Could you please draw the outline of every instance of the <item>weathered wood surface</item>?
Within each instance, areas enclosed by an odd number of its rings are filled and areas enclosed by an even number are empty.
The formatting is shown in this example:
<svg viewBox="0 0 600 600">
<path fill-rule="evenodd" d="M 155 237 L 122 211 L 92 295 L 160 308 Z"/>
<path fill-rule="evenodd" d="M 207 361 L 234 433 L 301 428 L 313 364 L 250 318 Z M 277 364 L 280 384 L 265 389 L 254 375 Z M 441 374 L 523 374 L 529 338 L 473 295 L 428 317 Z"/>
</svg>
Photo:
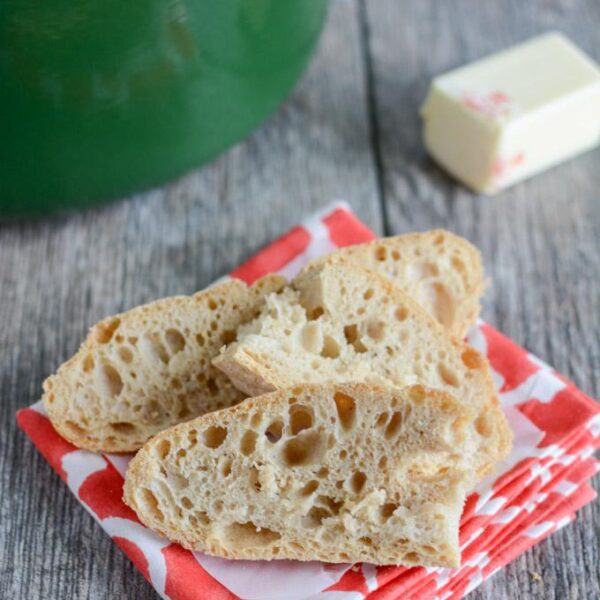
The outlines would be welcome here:
<svg viewBox="0 0 600 600">
<path fill-rule="evenodd" d="M 486 297 L 484 318 L 558 368 L 590 395 L 600 396 L 600 154 L 592 152 L 490 199 L 478 199 L 449 181 L 426 157 L 420 142 L 417 110 L 432 75 L 547 29 L 562 29 L 595 57 L 600 56 L 600 4 L 595 0 L 555 0 L 480 2 L 469 0 L 373 0 L 363 3 L 339 0 L 333 3 L 329 22 L 316 55 L 304 79 L 281 109 L 255 134 L 209 166 L 164 187 L 100 209 L 38 222 L 0 225 L 0 598 L 144 599 L 157 597 L 149 585 L 86 513 L 15 425 L 14 412 L 39 398 L 41 381 L 75 350 L 90 325 L 103 316 L 164 295 L 193 292 L 224 273 L 310 211 L 335 198 L 345 197 L 368 224 L 380 234 L 442 226 L 467 236 L 482 249 L 493 285 Z M 472 598 L 592 599 L 600 597 L 600 509 L 597 502 L 581 511 L 579 519 L 521 557 L 472 594 Z M 529 572 L 539 572 L 543 580 L 537 582 Z"/>
</svg>

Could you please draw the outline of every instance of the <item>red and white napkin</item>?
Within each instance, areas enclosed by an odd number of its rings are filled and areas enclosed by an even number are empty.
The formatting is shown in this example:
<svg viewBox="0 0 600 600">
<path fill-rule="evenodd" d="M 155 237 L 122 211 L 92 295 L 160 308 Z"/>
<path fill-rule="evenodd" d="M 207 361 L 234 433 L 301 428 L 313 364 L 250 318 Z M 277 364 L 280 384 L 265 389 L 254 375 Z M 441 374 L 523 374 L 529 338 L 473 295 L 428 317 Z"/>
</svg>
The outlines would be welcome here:
<svg viewBox="0 0 600 600">
<path fill-rule="evenodd" d="M 462 566 L 458 569 L 382 567 L 370 565 L 334 565 L 288 561 L 234 561 L 193 553 L 162 539 L 143 526 L 122 500 L 123 478 L 130 456 L 98 454 L 78 449 L 59 436 L 47 419 L 41 401 L 17 413 L 17 422 L 83 505 L 129 557 L 162 597 L 174 600 L 326 600 L 459 599 L 520 554 L 575 518 L 575 512 L 596 497 L 588 481 L 600 468 L 592 453 L 600 447 L 600 406 L 553 369 L 480 320 L 469 332 L 468 341 L 489 358 L 500 399 L 514 434 L 514 447 L 509 457 L 468 498 L 461 521 Z M 353 215 L 348 205 L 340 202 L 315 215 L 282 236 L 230 274 L 249 283 L 271 271 L 293 277 L 309 260 L 340 247 L 373 239 L 375 235 Z"/>
</svg>

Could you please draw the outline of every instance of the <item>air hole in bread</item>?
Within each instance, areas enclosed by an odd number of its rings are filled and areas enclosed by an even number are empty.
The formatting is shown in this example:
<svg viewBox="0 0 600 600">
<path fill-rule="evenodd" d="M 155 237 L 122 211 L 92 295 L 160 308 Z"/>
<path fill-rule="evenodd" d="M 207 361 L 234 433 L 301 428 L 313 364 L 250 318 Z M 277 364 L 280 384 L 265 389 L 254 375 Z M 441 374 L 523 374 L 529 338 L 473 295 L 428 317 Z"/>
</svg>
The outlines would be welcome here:
<svg viewBox="0 0 600 600">
<path fill-rule="evenodd" d="M 234 522 L 225 528 L 223 541 L 224 545 L 237 548 L 248 548 L 269 546 L 281 538 L 280 534 L 267 528 L 260 528 L 251 521 L 244 523 Z"/>
<path fill-rule="evenodd" d="M 296 404 L 289 407 L 289 419 L 290 431 L 292 435 L 296 435 L 302 431 L 311 428 L 313 424 L 313 417 L 312 410 L 305 406 Z"/>
<path fill-rule="evenodd" d="M 208 306 L 210 310 L 216 310 L 218 307 L 218 303 L 212 298 L 211 297 L 208 301 Z"/>
<path fill-rule="evenodd" d="M 209 394 L 214 397 L 215 396 L 219 393 L 219 388 L 216 382 L 213 378 L 208 378 L 206 382 L 206 384 Z"/>
<path fill-rule="evenodd" d="M 367 351 L 366 346 L 362 342 L 359 333 L 357 324 L 353 324 L 344 327 L 344 335 L 347 343 L 352 346 L 357 353 L 363 353 Z"/>
<path fill-rule="evenodd" d="M 307 352 L 314 353 L 319 353 L 323 345 L 323 336 L 320 325 L 309 321 L 302 329 L 300 337 L 301 345 Z"/>
<path fill-rule="evenodd" d="M 393 514 L 398 507 L 398 504 L 392 503 L 386 503 L 381 506 L 380 511 L 381 518 L 384 520 L 388 520 Z"/>
<path fill-rule="evenodd" d="M 457 374 L 449 367 L 444 363 L 438 363 L 438 373 L 441 378 L 443 382 L 450 386 L 455 388 L 459 387 L 460 383 Z"/>
<path fill-rule="evenodd" d="M 329 496 L 324 495 L 320 495 L 316 497 L 315 503 L 326 507 L 331 515 L 338 515 L 342 506 L 343 506 L 343 501 L 337 501 L 333 498 Z"/>
<path fill-rule="evenodd" d="M 181 448 L 177 451 L 176 456 L 179 458 L 183 458 L 187 455 L 187 451 L 185 448 Z"/>
<path fill-rule="evenodd" d="M 192 416 L 193 416 L 193 412 L 192 412 L 187 404 L 186 397 L 184 393 L 183 395 L 177 396 L 180 401 L 180 406 L 177 412 L 177 418 L 180 420 L 185 420 Z"/>
<path fill-rule="evenodd" d="M 231 459 L 227 458 L 225 459 L 224 459 L 221 465 L 220 470 L 223 477 L 227 477 L 231 474 L 232 470 L 232 463 Z"/>
<path fill-rule="evenodd" d="M 105 344 L 111 341 L 113 335 L 116 330 L 120 325 L 120 318 L 113 318 L 106 321 L 99 323 L 94 329 L 94 335 L 95 341 L 101 344 Z"/>
<path fill-rule="evenodd" d="M 386 260 L 387 255 L 387 251 L 385 247 L 384 246 L 380 246 L 375 249 L 375 259 L 382 262 Z"/>
<path fill-rule="evenodd" d="M 251 430 L 247 430 L 242 437 L 240 444 L 240 449 L 241 453 L 245 456 L 249 456 L 253 454 L 255 449 L 257 437 L 257 433 Z"/>
<path fill-rule="evenodd" d="M 197 511 L 195 514 L 196 519 L 200 521 L 203 525 L 207 526 L 210 525 L 211 521 L 206 512 L 202 511 Z"/>
<path fill-rule="evenodd" d="M 356 401 L 350 396 L 341 392 L 336 392 L 334 395 L 334 399 L 340 423 L 343 429 L 350 430 L 354 428 L 356 417 Z"/>
<path fill-rule="evenodd" d="M 277 443 L 281 439 L 284 425 L 281 420 L 276 420 L 271 422 L 265 431 L 265 436 L 270 443 Z"/>
<path fill-rule="evenodd" d="M 192 508 L 193 504 L 191 500 L 186 496 L 184 496 L 181 498 L 181 502 L 184 508 L 188 509 L 188 510 Z"/>
<path fill-rule="evenodd" d="M 308 311 L 307 312 L 307 319 L 311 321 L 317 319 L 324 314 L 324 308 L 320 306 L 318 306 Z"/>
<path fill-rule="evenodd" d="M 262 422 L 262 413 L 259 411 L 255 411 L 252 415 L 250 419 L 250 423 L 251 427 L 256 428 L 260 427 L 260 426 Z"/>
<path fill-rule="evenodd" d="M 313 506 L 303 518 L 302 521 L 303 526 L 309 529 L 313 529 L 321 526 L 323 520 L 331 516 L 328 510 L 323 507 Z"/>
<path fill-rule="evenodd" d="M 356 471 L 350 479 L 350 488 L 352 492 L 357 494 L 361 492 L 364 487 L 365 483 L 366 483 L 367 477 L 364 473 L 360 471 Z"/>
<path fill-rule="evenodd" d="M 467 368 L 472 369 L 476 369 L 482 367 L 482 359 L 480 354 L 476 350 L 469 348 L 462 353 L 461 357 L 464 364 Z"/>
<path fill-rule="evenodd" d="M 201 347 L 204 346 L 205 342 L 205 340 L 204 336 L 200 333 L 196 335 L 196 340 L 197 344 Z"/>
<path fill-rule="evenodd" d="M 410 263 L 408 266 L 408 277 L 413 281 L 419 281 L 426 278 L 431 277 L 438 275 L 439 271 L 438 267 L 435 263 L 427 262 L 420 262 L 418 263 Z"/>
<path fill-rule="evenodd" d="M 326 467 L 322 467 L 317 473 L 317 477 L 322 478 L 324 478 L 328 476 L 329 475 L 329 471 Z"/>
<path fill-rule="evenodd" d="M 121 377 L 116 369 L 110 365 L 106 364 L 101 366 L 97 373 L 98 381 L 98 388 L 101 394 L 108 397 L 113 398 L 117 397 L 122 392 L 123 384 Z"/>
<path fill-rule="evenodd" d="M 489 437 L 492 432 L 492 426 L 488 417 L 486 414 L 482 413 L 477 418 L 475 421 L 475 428 L 478 433 L 484 437 Z"/>
<path fill-rule="evenodd" d="M 385 438 L 389 439 L 396 436 L 399 432 L 402 426 L 402 422 L 403 420 L 401 412 L 394 412 L 385 430 Z"/>
<path fill-rule="evenodd" d="M 451 325 L 454 314 L 454 300 L 443 283 L 436 282 L 436 283 L 429 284 L 424 287 L 424 293 L 431 308 L 431 312 L 440 323 L 447 327 Z"/>
<path fill-rule="evenodd" d="M 158 500 L 154 493 L 150 489 L 146 488 L 141 488 L 141 498 L 138 497 L 138 502 L 145 507 L 145 511 L 149 513 L 153 518 L 161 522 L 164 520 L 164 515 L 160 509 Z"/>
<path fill-rule="evenodd" d="M 258 470 L 255 466 L 251 466 L 248 473 L 249 481 L 250 485 L 253 487 L 255 491 L 260 492 L 262 487 L 259 478 L 259 474 Z"/>
<path fill-rule="evenodd" d="M 373 340 L 380 341 L 384 339 L 385 335 L 386 324 L 382 321 L 369 321 L 367 324 L 367 333 Z"/>
<path fill-rule="evenodd" d="M 316 491 L 319 486 L 319 482 L 315 480 L 311 480 L 301 488 L 298 493 L 301 497 L 305 497 L 311 495 Z"/>
<path fill-rule="evenodd" d="M 454 437 L 454 443 L 462 443 L 466 437 L 466 433 L 465 429 L 469 424 L 469 419 L 464 417 L 460 417 L 455 419 L 451 426 Z"/>
<path fill-rule="evenodd" d="M 348 453 L 345 449 L 341 449 L 343 450 L 340 450 L 339 455 L 340 460 L 344 460 L 347 458 L 348 454 Z"/>
<path fill-rule="evenodd" d="M 367 546 L 369 547 L 373 546 L 373 542 L 371 538 L 367 536 L 362 536 L 364 537 L 360 537 L 359 540 L 362 544 Z"/>
<path fill-rule="evenodd" d="M 340 346 L 336 340 L 332 336 L 326 335 L 323 339 L 323 345 L 320 354 L 325 358 L 330 358 L 334 359 L 339 357 L 341 351 Z"/>
<path fill-rule="evenodd" d="M 49 394 L 47 397 L 47 401 L 49 404 L 53 404 L 55 400 L 55 395 L 53 394 Z"/>
<path fill-rule="evenodd" d="M 127 422 L 114 422 L 110 424 L 110 428 L 114 431 L 118 433 L 125 434 L 131 434 L 136 430 L 136 426 L 134 424 Z"/>
<path fill-rule="evenodd" d="M 133 360 L 133 352 L 127 347 L 121 347 L 118 349 L 118 353 L 120 360 L 126 364 L 130 364 Z"/>
<path fill-rule="evenodd" d="M 297 436 L 287 441 L 282 449 L 281 456 L 283 464 L 289 467 L 301 467 L 308 466 L 317 462 L 322 458 L 326 450 L 324 437 L 319 432 L 310 430 L 301 433 Z"/>
<path fill-rule="evenodd" d="M 221 340 L 222 344 L 226 345 L 235 341 L 237 336 L 237 334 L 235 330 L 226 330 L 222 332 L 221 336 Z"/>
<path fill-rule="evenodd" d="M 363 297 L 364 300 L 368 300 L 372 298 L 374 294 L 374 290 L 371 288 L 369 288 L 364 292 Z"/>
<path fill-rule="evenodd" d="M 74 422 L 69 420 L 67 420 L 64 424 L 71 433 L 71 434 L 76 436 L 80 436 L 84 435 L 84 430 L 78 425 Z"/>
<path fill-rule="evenodd" d="M 189 429 L 187 438 L 188 436 L 189 447 L 190 449 L 196 446 L 198 439 L 198 433 L 196 429 Z"/>
<path fill-rule="evenodd" d="M 391 253 L 392 259 L 397 262 L 398 261 L 399 261 L 401 257 L 400 253 L 396 250 L 393 250 Z"/>
<path fill-rule="evenodd" d="M 141 337 L 140 346 L 141 350 L 150 361 L 157 362 L 161 362 L 164 364 L 168 364 L 170 357 L 158 334 L 156 332 L 152 333 L 148 333 Z"/>
<path fill-rule="evenodd" d="M 421 557 L 415 552 L 410 552 L 404 555 L 404 560 L 411 563 L 417 563 L 422 562 Z"/>
<path fill-rule="evenodd" d="M 378 468 L 381 470 L 385 469 L 387 467 L 388 461 L 387 457 L 385 456 L 383 456 L 379 459 L 378 464 Z"/>
<path fill-rule="evenodd" d="M 389 416 L 388 412 L 383 412 L 378 415 L 375 421 L 375 426 L 378 427 L 382 427 L 387 424 L 389 417 Z"/>
<path fill-rule="evenodd" d="M 223 427 L 217 426 L 212 426 L 204 431 L 203 439 L 204 437 L 204 443 L 206 447 L 213 449 L 217 448 L 222 445 L 227 435 L 227 429 Z"/>
<path fill-rule="evenodd" d="M 184 337 L 181 332 L 173 328 L 169 328 L 165 333 L 165 338 L 167 345 L 168 345 L 172 355 L 176 354 L 180 352 L 185 348 L 186 342 Z"/>
<path fill-rule="evenodd" d="M 407 308 L 403 306 L 399 306 L 396 310 L 395 312 L 395 316 L 397 320 L 401 322 L 405 321 L 408 317 L 409 316 L 409 312 Z"/>
<path fill-rule="evenodd" d="M 168 455 L 171 449 L 171 445 L 169 440 L 164 439 L 159 442 L 156 447 L 156 453 L 160 459 L 165 459 Z"/>
<path fill-rule="evenodd" d="M 87 373 L 91 372 L 93 370 L 94 366 L 94 360 L 92 356 L 87 354 L 83 361 L 82 366 L 82 370 Z"/>
<path fill-rule="evenodd" d="M 467 271 L 466 267 L 463 261 L 457 257 L 453 257 L 451 260 L 451 263 L 455 270 L 459 272 L 464 280 L 466 279 L 466 275 Z"/>
<path fill-rule="evenodd" d="M 425 401 L 427 393 L 424 387 L 420 385 L 415 385 L 410 388 L 409 393 L 411 399 L 415 404 L 420 405 Z"/>
</svg>

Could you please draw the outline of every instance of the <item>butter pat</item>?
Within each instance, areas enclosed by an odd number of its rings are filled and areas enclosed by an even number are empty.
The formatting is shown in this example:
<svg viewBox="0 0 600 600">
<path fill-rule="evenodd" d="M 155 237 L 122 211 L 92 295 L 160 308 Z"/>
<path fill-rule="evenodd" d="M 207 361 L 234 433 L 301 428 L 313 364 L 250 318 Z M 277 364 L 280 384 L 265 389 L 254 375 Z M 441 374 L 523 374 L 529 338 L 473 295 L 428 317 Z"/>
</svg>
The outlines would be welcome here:
<svg viewBox="0 0 600 600">
<path fill-rule="evenodd" d="M 442 167 L 459 180 L 476 191 L 493 193 L 597 145 L 600 139 L 600 71 L 597 65 L 561 34 L 550 33 L 447 73 L 434 79 L 421 112 L 424 120 L 424 140 L 429 153 Z"/>
</svg>

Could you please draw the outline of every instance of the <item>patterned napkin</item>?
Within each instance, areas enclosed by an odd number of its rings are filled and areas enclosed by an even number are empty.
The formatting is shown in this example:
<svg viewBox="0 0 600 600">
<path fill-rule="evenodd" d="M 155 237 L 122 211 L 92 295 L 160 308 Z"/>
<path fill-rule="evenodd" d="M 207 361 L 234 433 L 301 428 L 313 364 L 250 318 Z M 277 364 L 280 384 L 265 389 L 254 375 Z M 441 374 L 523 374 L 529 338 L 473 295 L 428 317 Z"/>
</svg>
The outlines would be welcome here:
<svg viewBox="0 0 600 600">
<path fill-rule="evenodd" d="M 468 498 L 461 521 L 462 566 L 458 569 L 383 567 L 368 565 L 333 565 L 287 561 L 232 561 L 194 553 L 159 537 L 140 524 L 133 512 L 122 502 L 123 477 L 130 456 L 91 453 L 80 450 L 61 438 L 51 425 L 40 402 L 18 412 L 17 419 L 20 426 L 83 505 L 129 557 L 162 597 L 174 600 L 326 600 L 459 599 L 534 544 L 572 521 L 577 510 L 596 497 L 588 481 L 599 469 L 593 453 L 600 445 L 600 406 L 554 370 L 480 320 L 469 332 L 468 341 L 489 358 L 501 403 L 515 436 L 512 454 Z M 249 283 L 270 271 L 292 277 L 311 259 L 345 245 L 372 240 L 375 235 L 353 215 L 347 204 L 338 203 L 311 217 L 264 249 L 229 275 Z"/>
</svg>

